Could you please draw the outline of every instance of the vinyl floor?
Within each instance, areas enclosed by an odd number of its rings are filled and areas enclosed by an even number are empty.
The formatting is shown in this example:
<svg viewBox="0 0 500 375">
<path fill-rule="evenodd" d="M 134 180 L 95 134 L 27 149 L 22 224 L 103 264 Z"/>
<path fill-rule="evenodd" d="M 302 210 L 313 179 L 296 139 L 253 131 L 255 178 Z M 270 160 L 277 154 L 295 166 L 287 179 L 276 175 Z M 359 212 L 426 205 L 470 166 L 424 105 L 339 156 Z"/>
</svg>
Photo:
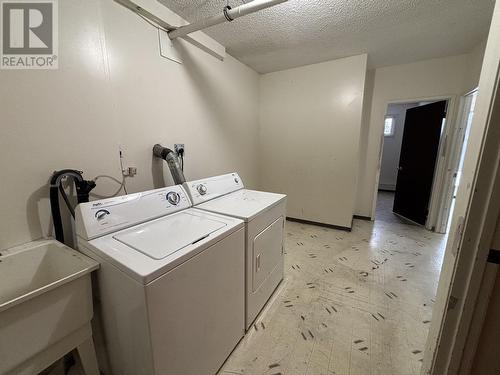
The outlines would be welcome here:
<svg viewBox="0 0 500 375">
<path fill-rule="evenodd" d="M 286 232 L 285 279 L 254 324 L 221 369 L 219 375 L 240 375 L 244 374 L 283 375 L 402 375 L 419 374 L 444 252 L 446 236 L 430 232 L 418 226 L 408 224 L 391 213 L 393 194 L 380 192 L 375 222 L 355 220 L 352 232 L 348 232 L 287 221 Z"/>
</svg>

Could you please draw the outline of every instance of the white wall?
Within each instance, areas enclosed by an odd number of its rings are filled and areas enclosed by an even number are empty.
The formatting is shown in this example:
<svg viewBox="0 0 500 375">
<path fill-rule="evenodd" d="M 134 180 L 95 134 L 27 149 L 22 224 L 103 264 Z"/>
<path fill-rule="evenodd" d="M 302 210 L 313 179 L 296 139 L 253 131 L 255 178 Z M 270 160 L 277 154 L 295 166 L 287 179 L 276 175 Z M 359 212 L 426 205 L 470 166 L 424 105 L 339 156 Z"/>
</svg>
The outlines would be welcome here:
<svg viewBox="0 0 500 375">
<path fill-rule="evenodd" d="M 373 75 L 373 89 L 370 114 L 363 125 L 365 139 L 361 141 L 366 150 L 360 161 L 356 207 L 355 214 L 363 216 L 372 216 L 374 196 L 378 182 L 376 178 L 378 166 L 382 132 L 385 114 L 389 103 L 396 102 L 412 101 L 437 97 L 460 95 L 477 86 L 484 43 L 469 54 L 429 60 L 408 64 L 380 68 L 368 73 Z"/>
<path fill-rule="evenodd" d="M 178 142 L 186 143 L 186 177 L 192 179 L 237 170 L 249 187 L 258 185 L 258 167 L 255 155 L 258 145 L 258 101 L 259 75 L 229 56 L 222 62 L 191 46 L 186 47 L 183 52 L 184 65 L 179 65 L 159 57 L 157 30 L 127 9 L 110 0 L 65 0 L 59 2 L 59 71 L 0 71 L 0 108 L 2 115 L 0 131 L 0 169 L 3 175 L 0 187 L 0 249 L 46 236 L 51 227 L 48 200 L 48 180 L 54 169 L 73 168 L 83 170 L 87 179 L 105 173 L 120 178 L 118 144 L 124 145 L 126 164 L 138 167 L 139 174 L 128 182 L 129 193 L 162 186 L 164 170 L 167 184 L 172 183 L 162 163 L 152 160 L 151 147 L 158 141 L 170 146 Z M 100 179 L 96 193 L 108 194 L 117 189 L 115 185 Z"/>
<path fill-rule="evenodd" d="M 467 57 L 455 57 L 366 72 L 366 55 L 269 74 L 262 77 L 259 97 L 259 75 L 229 56 L 222 62 L 189 45 L 182 50 L 184 65 L 178 65 L 159 57 L 156 29 L 112 0 L 66 0 L 59 3 L 60 69 L 55 71 L 0 71 L 0 109 L 2 113 L 0 128 L 0 166 L 4 176 L 0 185 L 0 249 L 45 236 L 51 231 L 47 182 L 52 171 L 64 168 L 82 169 L 87 179 L 104 173 L 120 178 L 118 145 L 122 145 L 125 152 L 124 164 L 139 167 L 139 175 L 127 182 L 130 193 L 173 183 L 164 165 L 151 157 L 150 148 L 157 141 L 169 146 L 176 142 L 186 143 L 186 176 L 190 179 L 237 170 L 250 188 L 259 185 L 265 189 L 290 193 L 289 215 L 349 227 L 354 203 L 352 197 L 356 184 L 354 160 L 360 158 L 356 213 L 369 216 L 373 189 L 378 137 L 383 116 L 387 99 L 432 95 L 458 90 L 454 81 L 457 75 L 469 77 L 479 69 L 482 47 Z M 106 195 L 114 191 L 116 185 L 101 179 L 95 193 Z M 363 108 L 363 124 L 360 137 L 359 121 L 362 99 L 367 103 Z M 263 103 L 260 115 L 263 122 L 260 137 L 258 132 L 259 100 Z M 256 153 L 263 154 L 260 172 Z M 303 202 L 304 191 L 310 197 Z"/>
<path fill-rule="evenodd" d="M 496 349 L 498 345 L 498 338 L 500 334 L 500 322 L 498 318 L 500 315 L 500 273 L 497 266 L 490 263 L 486 267 L 483 285 L 487 279 L 486 273 L 496 273 L 496 275 L 493 287 L 487 297 L 489 298 L 488 305 L 484 314 L 484 320 L 481 327 L 476 327 L 481 332 L 476 332 L 471 328 L 471 336 L 480 333 L 477 343 L 477 348 L 475 353 L 471 353 L 474 357 L 473 362 L 461 365 L 464 366 L 470 365 L 471 370 L 470 375 L 494 375 L 500 373 L 500 358 Z M 492 249 L 500 250 L 500 218 L 498 218 L 496 227 L 491 246 Z M 477 307 L 474 316 L 480 318 L 482 313 Z M 487 284 L 486 288 L 490 287 Z"/>
<path fill-rule="evenodd" d="M 498 339 L 500 332 L 500 322 L 498 318 L 500 315 L 500 273 L 497 265 L 496 277 L 494 285 L 489 297 L 490 298 L 482 327 L 474 360 L 471 367 L 471 375 L 493 375 L 500 372 L 500 358 L 497 351 Z M 500 218 L 498 218 L 496 227 L 491 246 L 492 249 L 500 250 Z M 496 267 L 492 263 L 486 267 Z"/>
<path fill-rule="evenodd" d="M 497 275 L 495 283 L 491 292 L 491 296 L 484 321 L 473 362 L 472 361 L 470 375 L 495 375 L 500 373 L 500 358 L 498 354 L 498 338 L 500 334 L 500 322 L 498 318 L 500 314 L 500 272 L 497 271 Z"/>
<path fill-rule="evenodd" d="M 480 75 L 484 57 L 486 45 L 487 40 L 485 40 L 479 44 L 471 51 L 467 55 L 467 71 L 464 77 L 464 90 L 467 92 L 472 90 L 478 87 Z"/>
<path fill-rule="evenodd" d="M 394 135 L 389 137 L 384 137 L 383 149 L 379 182 L 379 189 L 388 190 L 395 190 L 397 180 L 399 161 L 402 143 L 404 128 L 406 114 L 406 110 L 414 107 L 418 105 L 418 103 L 414 103 L 410 104 L 390 104 L 387 109 L 387 115 L 394 117 Z"/>
<path fill-rule="evenodd" d="M 261 189 L 280 192 L 288 194 L 287 216 L 296 218 L 346 227 L 351 227 L 352 218 L 354 211 L 362 110 L 366 71 L 367 55 L 353 57 L 266 74 L 261 77 L 260 98 Z"/>
</svg>

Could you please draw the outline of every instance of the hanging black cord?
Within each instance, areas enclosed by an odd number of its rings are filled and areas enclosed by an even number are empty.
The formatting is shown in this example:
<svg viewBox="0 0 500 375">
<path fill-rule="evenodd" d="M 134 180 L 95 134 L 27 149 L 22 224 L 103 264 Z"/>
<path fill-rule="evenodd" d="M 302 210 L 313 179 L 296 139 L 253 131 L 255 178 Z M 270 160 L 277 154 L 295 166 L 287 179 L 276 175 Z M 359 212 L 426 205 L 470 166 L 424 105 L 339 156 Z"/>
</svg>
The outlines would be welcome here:
<svg viewBox="0 0 500 375">
<path fill-rule="evenodd" d="M 59 184 L 59 191 L 69 211 L 73 218 L 75 218 L 75 213 L 74 209 L 69 201 L 69 200 L 62 184 Z"/>
</svg>

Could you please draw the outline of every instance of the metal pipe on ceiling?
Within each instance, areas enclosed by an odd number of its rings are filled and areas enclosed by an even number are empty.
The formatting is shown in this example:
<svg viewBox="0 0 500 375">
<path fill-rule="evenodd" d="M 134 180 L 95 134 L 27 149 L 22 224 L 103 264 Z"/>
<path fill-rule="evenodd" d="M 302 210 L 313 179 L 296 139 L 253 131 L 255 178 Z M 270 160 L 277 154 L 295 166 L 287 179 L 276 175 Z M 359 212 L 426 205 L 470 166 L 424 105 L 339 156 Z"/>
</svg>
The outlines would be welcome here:
<svg viewBox="0 0 500 375">
<path fill-rule="evenodd" d="M 234 8 L 225 7 L 222 13 L 184 26 L 181 26 L 174 30 L 168 32 L 170 39 L 173 39 L 186 36 L 186 35 L 227 21 L 231 21 L 235 19 L 258 11 L 288 1 L 286 0 L 255 0 Z"/>
</svg>

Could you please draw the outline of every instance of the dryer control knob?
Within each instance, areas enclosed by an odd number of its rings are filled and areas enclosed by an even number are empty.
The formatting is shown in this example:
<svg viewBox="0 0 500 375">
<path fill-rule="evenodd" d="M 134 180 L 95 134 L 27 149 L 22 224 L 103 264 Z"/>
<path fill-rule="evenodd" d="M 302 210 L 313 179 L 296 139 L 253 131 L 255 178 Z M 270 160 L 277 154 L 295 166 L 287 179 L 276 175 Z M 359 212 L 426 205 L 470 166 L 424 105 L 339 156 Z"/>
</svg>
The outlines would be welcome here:
<svg viewBox="0 0 500 375">
<path fill-rule="evenodd" d="M 206 185 L 201 184 L 197 186 L 197 191 L 198 191 L 200 195 L 205 195 L 207 193 L 207 189 Z"/>
<path fill-rule="evenodd" d="M 169 192 L 166 197 L 167 201 L 171 204 L 173 205 L 177 205 L 180 201 L 180 197 L 178 193 L 174 192 Z"/>
</svg>

